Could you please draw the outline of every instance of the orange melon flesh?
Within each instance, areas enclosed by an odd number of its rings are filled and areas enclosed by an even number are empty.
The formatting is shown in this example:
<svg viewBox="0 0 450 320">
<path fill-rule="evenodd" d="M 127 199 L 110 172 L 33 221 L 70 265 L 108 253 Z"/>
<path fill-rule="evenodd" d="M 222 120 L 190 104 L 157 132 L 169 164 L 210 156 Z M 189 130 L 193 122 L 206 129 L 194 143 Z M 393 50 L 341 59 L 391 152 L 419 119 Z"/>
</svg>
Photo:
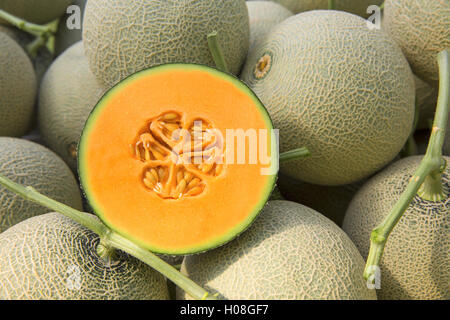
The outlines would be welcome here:
<svg viewBox="0 0 450 320">
<path fill-rule="evenodd" d="M 217 166 L 214 170 L 215 174 L 205 174 L 187 165 L 171 166 L 167 160 L 151 159 L 147 161 L 137 149 L 140 135 L 148 130 L 149 124 L 171 113 L 179 115 L 180 126 L 188 128 L 195 119 L 203 119 L 226 138 L 227 129 L 259 130 L 264 129 L 269 131 L 273 128 L 269 115 L 259 100 L 247 86 L 234 77 L 205 66 L 186 64 L 169 64 L 148 69 L 137 73 L 124 80 L 114 87 L 100 100 L 87 121 L 79 146 L 79 173 L 82 186 L 88 201 L 101 220 L 113 230 L 153 252 L 178 255 L 201 252 L 218 246 L 232 239 L 248 227 L 264 206 L 275 184 L 276 174 L 266 175 L 261 171 L 277 164 L 278 154 L 272 143 L 266 148 L 270 163 L 262 161 L 259 157 L 256 163 L 249 163 L 249 138 L 245 144 L 246 164 L 230 163 L 232 147 L 226 144 L 225 161 L 220 172 Z M 186 193 L 180 196 L 164 197 L 177 187 L 176 170 L 193 173 L 202 183 L 202 191 L 198 194 L 190 197 Z M 154 168 L 163 170 L 169 192 L 156 192 L 157 188 L 149 188 L 143 181 L 148 171 Z M 238 154 L 239 143 L 234 142 L 234 155 Z"/>
</svg>

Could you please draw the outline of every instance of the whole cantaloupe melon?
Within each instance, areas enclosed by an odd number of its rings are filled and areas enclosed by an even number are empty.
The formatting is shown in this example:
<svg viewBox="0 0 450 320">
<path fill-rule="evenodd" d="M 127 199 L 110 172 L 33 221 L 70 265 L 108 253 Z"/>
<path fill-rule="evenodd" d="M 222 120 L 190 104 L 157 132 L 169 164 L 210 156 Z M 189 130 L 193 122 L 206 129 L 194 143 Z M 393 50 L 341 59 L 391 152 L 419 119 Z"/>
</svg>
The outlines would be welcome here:
<svg viewBox="0 0 450 320">
<path fill-rule="evenodd" d="M 237 239 L 222 247 L 202 254 L 186 257 L 181 268 L 191 279 L 213 293 L 218 292 L 223 298 L 232 299 L 376 299 L 376 292 L 368 289 L 362 275 L 364 267 L 364 261 L 356 248 L 344 232 L 332 222 L 315 211 L 294 202 L 282 201 L 271 201 L 251 227 Z M 190 297 L 182 292 L 178 292 L 179 298 L 186 299 Z"/>
<path fill-rule="evenodd" d="M 83 38 L 86 54 L 93 72 L 102 83 L 112 86 L 134 72 L 156 65 L 167 63 L 196 63 L 214 66 L 214 62 L 208 46 L 207 39 L 208 34 L 218 32 L 218 41 L 221 47 L 230 72 L 234 74 L 238 74 L 245 60 L 248 51 L 249 41 L 249 21 L 247 8 L 244 0 L 202 0 L 194 1 L 162 0 L 146 1 L 124 0 L 97 0 L 89 1 L 86 5 L 83 28 Z"/>
<path fill-rule="evenodd" d="M 4 33 L 0 33 L 0 136 L 22 136 L 29 130 L 32 120 L 33 110 L 37 89 L 36 75 L 31 62 L 27 55 L 19 45 L 14 40 Z"/>
<path fill-rule="evenodd" d="M 367 8 L 371 5 L 381 5 L 384 0 L 335 0 L 335 9 L 338 10 L 345 11 L 359 15 L 363 17 L 367 17 Z M 269 0 L 271 1 L 279 3 L 283 5 L 295 13 L 298 13 L 306 11 L 321 9 L 328 9 L 328 0 Z"/>
<path fill-rule="evenodd" d="M 450 0 L 417 0 L 413 1 L 407 0 L 386 0 L 383 18 L 383 27 L 400 46 L 411 65 L 414 72 L 423 79 L 434 83 L 439 79 L 439 74 L 437 60 L 437 54 L 441 51 L 450 47 Z"/>
<path fill-rule="evenodd" d="M 35 300 L 51 299 L 60 300 L 83 300 L 168 299 L 168 290 L 164 277 L 143 263 L 125 254 L 120 254 L 118 259 L 113 261 L 106 261 L 99 257 L 95 250 L 99 240 L 98 236 L 75 222 L 57 213 L 49 213 L 40 216 L 31 218 L 11 228 L 0 235 L 0 300 L 14 300 L 18 299 Z"/>
<path fill-rule="evenodd" d="M 252 1 L 246 3 L 248 8 L 250 23 L 250 44 L 249 51 L 251 51 L 256 41 L 263 38 L 273 27 L 284 20 L 293 15 L 293 13 L 284 7 L 276 3 L 268 1 Z"/>
<path fill-rule="evenodd" d="M 251 87 L 268 109 L 276 128 L 280 130 L 280 152 L 307 146 L 311 152 L 311 157 L 292 161 L 281 165 L 281 171 L 288 176 L 307 182 L 322 185 L 340 185 L 353 183 L 369 176 L 390 162 L 401 150 L 412 130 L 415 108 L 415 92 L 413 75 L 407 62 L 398 46 L 380 30 L 370 30 L 365 20 L 359 17 L 345 12 L 322 10 L 303 13 L 289 18 L 276 26 L 263 41 L 259 42 L 248 58 L 241 77 Z"/>
<path fill-rule="evenodd" d="M 25 20 L 26 21 L 38 24 L 42 24 L 50 22 L 60 17 L 65 13 L 67 6 L 71 4 L 72 0 L 0 0 L 0 9 L 4 10 L 9 13 Z M 5 22 L 0 19 L 0 23 L 7 23 Z"/>
<path fill-rule="evenodd" d="M 381 262 L 381 288 L 377 296 L 382 299 L 450 299 L 450 239 L 449 235 L 450 223 L 450 196 L 439 202 L 431 202 L 416 196 L 392 232 L 387 242 Z M 368 256 L 371 230 L 378 226 L 389 213 L 405 189 L 412 175 L 419 165 L 422 157 L 416 156 L 403 159 L 395 163 L 367 182 L 358 193 L 350 205 L 344 221 L 344 229 L 356 245 L 364 257 Z M 448 165 L 442 178 L 446 189 L 450 191 L 450 168 Z M 450 164 L 450 158 L 446 157 L 446 161 Z"/>
<path fill-rule="evenodd" d="M 72 172 L 62 160 L 55 154 L 41 145 L 25 140 L 14 138 L 0 137 L 0 173 L 15 182 L 23 185 L 33 187 L 44 195 L 77 209 L 82 209 L 82 203 L 80 191 L 76 180 Z M 25 200 L 0 186 L 0 232 L 30 217 L 48 212 L 46 208 L 40 206 L 30 201 Z"/>
<path fill-rule="evenodd" d="M 43 139 L 50 148 L 65 160 L 68 165 L 74 170 L 76 170 L 77 162 L 77 146 L 85 123 L 91 111 L 95 106 L 102 95 L 104 90 L 90 70 L 88 62 L 84 54 L 83 44 L 81 41 L 68 49 L 55 61 L 47 72 L 44 78 L 40 89 L 38 118 L 41 135 Z"/>
</svg>

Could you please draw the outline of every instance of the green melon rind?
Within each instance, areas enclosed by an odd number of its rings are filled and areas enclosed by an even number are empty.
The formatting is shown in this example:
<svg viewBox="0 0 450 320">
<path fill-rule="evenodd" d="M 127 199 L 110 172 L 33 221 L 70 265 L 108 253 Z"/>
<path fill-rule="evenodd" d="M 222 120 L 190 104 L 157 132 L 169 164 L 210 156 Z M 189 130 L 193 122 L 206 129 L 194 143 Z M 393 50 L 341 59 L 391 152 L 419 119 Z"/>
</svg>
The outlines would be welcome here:
<svg viewBox="0 0 450 320">
<path fill-rule="evenodd" d="M 0 32 L 0 128 L 0 136 L 13 136 L 17 137 L 26 134 L 31 125 L 35 100 L 37 91 L 37 84 L 36 75 L 30 60 L 18 43 L 4 33 Z"/>
<path fill-rule="evenodd" d="M 248 8 L 250 25 L 250 42 L 249 53 L 254 46 L 256 42 L 263 38 L 274 26 L 293 15 L 293 13 L 289 10 L 283 6 L 273 2 L 267 1 L 251 1 L 246 3 Z"/>
<path fill-rule="evenodd" d="M 72 2 L 72 0 L 0 0 L 0 9 L 4 10 L 9 13 L 30 22 L 38 24 L 42 24 L 50 22 L 58 18 L 64 14 L 67 8 Z M 5 22 L 0 19 L 0 23 L 7 23 Z"/>
<path fill-rule="evenodd" d="M 448 232 L 450 228 L 450 196 L 439 202 L 426 201 L 416 196 L 388 238 L 381 262 L 381 289 L 377 291 L 379 299 L 432 299 L 450 299 L 450 240 Z M 391 210 L 405 189 L 423 157 L 415 156 L 402 159 L 390 166 L 370 180 L 361 188 L 351 203 L 345 217 L 343 228 L 357 246 L 363 256 L 367 256 L 369 250 L 371 230 L 378 226 Z M 443 176 L 444 185 L 448 192 L 450 188 L 450 169 L 448 165 Z M 450 164 L 450 158 L 445 156 L 446 161 Z"/>
<path fill-rule="evenodd" d="M 98 256 L 96 250 L 99 239 L 97 235 L 72 220 L 57 213 L 49 213 L 40 216 L 31 218 L 11 228 L 0 235 L 0 300 L 152 300 L 169 298 L 166 282 L 163 276 L 148 266 L 132 257 L 118 252 L 119 258 L 109 263 Z"/>
<path fill-rule="evenodd" d="M 414 72 L 423 79 L 434 84 L 439 80 L 439 73 L 437 61 L 437 54 L 441 51 L 450 47 L 450 0 L 417 0 L 413 1 L 407 0 L 386 0 L 383 18 L 383 27 L 400 46 L 411 65 Z"/>
<path fill-rule="evenodd" d="M 368 17 L 367 8 L 371 5 L 376 5 L 380 6 L 383 2 L 383 0 L 335 0 L 335 9 L 344 11 L 356 14 L 363 17 Z M 328 0 L 270 0 L 280 4 L 291 10 L 292 12 L 297 13 L 313 10 L 328 9 Z"/>
<path fill-rule="evenodd" d="M 376 299 L 375 290 L 369 290 L 362 276 L 364 268 L 364 261 L 357 249 L 345 233 L 331 221 L 312 209 L 293 202 L 285 201 L 270 201 L 251 227 L 239 237 L 226 245 L 202 254 L 185 257 L 181 270 L 189 278 L 212 293 L 220 293 L 219 298 L 232 299 L 254 299 L 258 300 L 299 299 Z M 178 299 L 192 299 L 184 292 L 178 291 Z"/>
<path fill-rule="evenodd" d="M 83 130 L 79 145 L 78 154 L 78 171 L 82 189 L 90 205 L 99 218 L 110 228 L 128 239 L 153 252 L 163 254 L 174 255 L 185 255 L 203 252 L 222 245 L 235 237 L 247 229 L 255 219 L 264 207 L 272 192 L 275 187 L 276 183 L 277 174 L 274 174 L 268 182 L 261 197 L 261 201 L 255 205 L 254 211 L 249 214 L 247 219 L 222 236 L 192 247 L 179 248 L 178 250 L 169 250 L 151 245 L 142 241 L 133 236 L 132 232 L 117 228 L 111 220 L 110 222 L 103 213 L 104 211 L 101 206 L 92 195 L 87 178 L 88 168 L 85 162 L 86 146 L 89 134 L 95 124 L 95 119 L 115 93 L 132 81 L 142 76 L 173 70 L 201 70 L 227 81 L 231 83 L 251 97 L 255 104 L 259 109 L 265 120 L 268 130 L 273 129 L 273 125 L 270 117 L 267 111 L 256 95 L 242 82 L 238 79 L 231 75 L 203 65 L 191 64 L 166 64 L 140 71 L 128 77 L 105 93 L 91 113 L 87 121 Z M 278 151 L 272 150 L 272 163 L 278 163 Z"/>
<path fill-rule="evenodd" d="M 398 45 L 381 30 L 367 28 L 367 21 L 355 15 L 340 11 L 319 10 L 302 13 L 287 19 L 273 28 L 263 41 L 259 42 L 248 58 L 241 77 L 259 97 L 269 111 L 276 128 L 280 130 L 280 152 L 307 146 L 311 153 L 310 157 L 289 162 L 281 165 L 281 172 L 290 177 L 310 183 L 331 186 L 350 184 L 368 177 L 389 163 L 402 149 L 412 129 L 415 109 L 415 91 L 413 74 Z M 264 55 L 272 56 L 271 67 L 264 77 L 257 79 L 254 74 L 255 67 Z"/>
<path fill-rule="evenodd" d="M 91 69 L 101 83 L 107 86 L 111 86 L 133 73 L 157 65 L 167 63 L 195 63 L 215 66 L 213 59 L 208 46 L 207 36 L 213 32 L 217 32 L 219 44 L 221 47 L 230 72 L 234 74 L 239 73 L 247 55 L 249 43 L 249 27 L 248 12 L 244 0 L 226 0 L 171 1 L 163 0 L 144 1 L 126 0 L 97 0 L 88 2 L 86 6 L 83 27 L 83 38 L 86 54 L 89 60 Z"/>
<path fill-rule="evenodd" d="M 85 56 L 82 42 L 80 41 L 68 49 L 60 56 L 55 61 L 45 75 L 41 85 L 39 99 L 38 120 L 41 135 L 47 146 L 59 155 L 70 166 L 72 170 L 76 171 L 77 163 L 76 154 L 71 153 L 72 149 L 77 147 L 84 125 L 90 113 L 102 96 L 105 90 L 97 81 L 95 77 L 90 70 L 88 62 Z"/>
<path fill-rule="evenodd" d="M 81 194 L 76 180 L 72 172 L 67 166 L 64 161 L 51 151 L 41 145 L 25 140 L 14 138 L 0 137 L 0 173 L 13 181 L 22 185 L 34 187 L 39 192 L 55 200 L 63 203 L 76 209 L 81 210 L 82 206 Z M 48 213 L 47 209 L 33 202 L 24 199 L 19 196 L 7 191 L 4 187 L 0 187 L 0 232 L 1 232 L 22 221 L 33 216 Z"/>
</svg>

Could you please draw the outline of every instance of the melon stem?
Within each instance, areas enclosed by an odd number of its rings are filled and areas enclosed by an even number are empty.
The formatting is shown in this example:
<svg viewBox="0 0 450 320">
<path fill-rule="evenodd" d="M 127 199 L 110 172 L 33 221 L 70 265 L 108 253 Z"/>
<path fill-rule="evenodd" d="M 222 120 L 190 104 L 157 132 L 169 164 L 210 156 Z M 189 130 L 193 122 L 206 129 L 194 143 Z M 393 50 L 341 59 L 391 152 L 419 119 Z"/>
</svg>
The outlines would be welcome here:
<svg viewBox="0 0 450 320">
<path fill-rule="evenodd" d="M 35 58 L 38 49 L 45 45 L 46 45 L 50 52 L 50 53 L 54 54 L 54 44 L 52 46 L 52 42 L 54 43 L 54 36 L 58 29 L 59 19 L 56 20 L 44 25 L 40 25 L 28 22 L 5 11 L 0 9 L 0 18 L 21 30 L 36 37 L 36 38 L 32 43 L 27 46 L 28 53 Z"/>
<path fill-rule="evenodd" d="M 328 10 L 335 10 L 335 1 L 333 0 L 328 0 Z"/>
<path fill-rule="evenodd" d="M 294 149 L 280 154 L 280 155 L 279 159 L 280 163 L 285 163 L 290 161 L 295 160 L 302 158 L 307 157 L 311 155 L 310 151 L 305 147 L 302 148 Z"/>
<path fill-rule="evenodd" d="M 20 196 L 25 199 L 31 201 L 48 208 L 53 211 L 60 213 L 85 227 L 98 235 L 101 240 L 98 252 L 101 257 L 105 257 L 105 253 L 111 258 L 113 254 L 113 248 L 121 250 L 142 261 L 163 275 L 177 285 L 195 299 L 207 300 L 216 300 L 216 296 L 212 295 L 173 267 L 149 251 L 135 244 L 129 240 L 114 232 L 106 226 L 95 216 L 91 214 L 79 211 L 43 195 L 31 187 L 25 187 L 11 180 L 0 174 L 0 185 Z"/>
<path fill-rule="evenodd" d="M 212 32 L 214 33 L 208 34 L 207 38 L 209 49 L 211 53 L 213 59 L 218 69 L 224 72 L 229 73 L 229 70 L 224 56 L 223 51 L 218 41 L 217 36 L 218 36 L 217 32 Z"/>
<path fill-rule="evenodd" d="M 450 82 L 450 53 L 447 49 L 438 54 L 438 60 L 440 77 L 439 94 L 432 132 L 426 153 L 402 195 L 389 214 L 381 224 L 372 231 L 370 248 L 366 263 L 364 274 L 364 278 L 373 283 L 388 237 L 416 195 L 427 201 L 433 201 L 438 202 L 447 199 L 449 191 L 444 188 L 442 181 L 442 174 L 445 170 L 446 162 L 443 157 L 442 152 L 449 112 L 450 96 L 449 92 Z"/>
</svg>

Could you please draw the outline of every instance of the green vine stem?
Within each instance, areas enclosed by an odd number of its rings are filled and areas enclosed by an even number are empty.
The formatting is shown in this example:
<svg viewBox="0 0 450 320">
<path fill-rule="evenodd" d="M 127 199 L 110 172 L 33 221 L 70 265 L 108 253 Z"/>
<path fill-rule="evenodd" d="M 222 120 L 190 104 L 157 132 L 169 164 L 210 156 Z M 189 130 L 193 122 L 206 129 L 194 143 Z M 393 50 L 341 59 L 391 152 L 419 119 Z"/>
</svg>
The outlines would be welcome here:
<svg viewBox="0 0 450 320">
<path fill-rule="evenodd" d="M 328 10 L 335 10 L 335 1 L 333 0 L 328 0 Z"/>
<path fill-rule="evenodd" d="M 100 238 L 101 247 L 98 253 L 104 257 L 104 253 L 111 257 L 112 252 L 110 248 L 115 248 L 123 251 L 133 256 L 147 264 L 165 276 L 195 299 L 210 300 L 217 300 L 216 296 L 210 294 L 187 277 L 152 253 L 142 248 L 125 238 L 111 230 L 98 220 L 95 216 L 72 208 L 64 204 L 60 203 L 41 194 L 31 187 L 24 187 L 14 182 L 0 174 L 0 184 L 9 190 L 26 199 L 46 207 L 56 212 L 58 212 L 82 225 L 97 234 Z"/>
<path fill-rule="evenodd" d="M 217 39 L 217 32 L 213 32 L 207 36 L 208 45 L 212 56 L 217 68 L 222 71 L 228 73 L 229 73 L 229 70 L 223 54 L 222 48 L 220 46 Z"/>
<path fill-rule="evenodd" d="M 59 19 L 44 25 L 40 25 L 28 22 L 5 11 L 0 9 L 0 19 L 6 21 L 17 28 L 32 35 L 36 37 L 34 41 L 27 46 L 27 50 L 32 57 L 35 57 L 39 48 L 45 45 L 52 54 L 54 54 L 54 36 L 58 29 L 59 23 Z"/>
<path fill-rule="evenodd" d="M 305 147 L 304 148 L 294 149 L 280 154 L 279 160 L 281 164 L 287 162 L 301 158 L 307 157 L 311 155 L 310 151 Z"/>
<path fill-rule="evenodd" d="M 439 95 L 435 117 L 431 136 L 427 151 L 420 164 L 400 198 L 384 221 L 372 231 L 370 248 L 365 268 L 364 275 L 365 279 L 371 281 L 375 279 L 376 267 L 379 266 L 387 239 L 395 226 L 398 222 L 416 194 L 423 199 L 430 201 L 441 201 L 448 196 L 448 190 L 445 190 L 442 183 L 442 174 L 445 168 L 446 163 L 442 155 L 442 149 L 445 137 L 447 120 L 449 115 L 450 87 L 450 53 L 447 49 L 438 54 L 438 61 L 440 73 Z"/>
</svg>

